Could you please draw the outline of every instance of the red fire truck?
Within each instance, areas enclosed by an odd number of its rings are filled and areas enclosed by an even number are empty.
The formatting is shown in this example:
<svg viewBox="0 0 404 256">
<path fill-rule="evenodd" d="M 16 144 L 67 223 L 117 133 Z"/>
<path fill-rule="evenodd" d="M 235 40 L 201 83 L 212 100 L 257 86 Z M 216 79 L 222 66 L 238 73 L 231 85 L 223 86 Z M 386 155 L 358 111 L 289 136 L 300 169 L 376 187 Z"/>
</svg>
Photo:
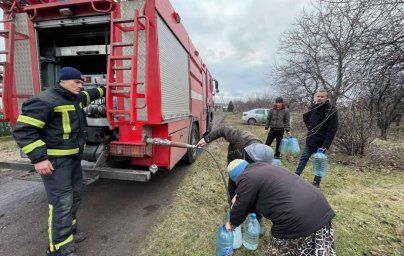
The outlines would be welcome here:
<svg viewBox="0 0 404 256">
<path fill-rule="evenodd" d="M 82 158 L 93 163 L 91 169 L 101 177 L 127 180 L 148 181 L 153 173 L 160 169 L 171 170 L 181 159 L 189 163 L 195 162 L 196 150 L 191 147 L 165 147 L 160 145 L 178 144 L 176 145 L 194 144 L 211 128 L 214 92 L 218 91 L 218 83 L 212 76 L 199 55 L 182 24 L 180 16 L 173 8 L 168 0 L 135 0 L 129 1 L 95 0 L 7 0 L 0 2 L 4 15 L 3 21 L 4 30 L 0 31 L 0 35 L 5 38 L 5 51 L 0 51 L 5 57 L 6 61 L 2 62 L 4 76 L 3 85 L 3 113 L 5 119 L 13 126 L 18 116 L 22 103 L 29 97 L 57 83 L 57 74 L 61 67 L 72 66 L 78 69 L 84 74 L 85 88 L 103 85 L 107 87 L 106 99 L 94 102 L 85 109 L 88 123 L 87 132 L 87 144 Z"/>
</svg>

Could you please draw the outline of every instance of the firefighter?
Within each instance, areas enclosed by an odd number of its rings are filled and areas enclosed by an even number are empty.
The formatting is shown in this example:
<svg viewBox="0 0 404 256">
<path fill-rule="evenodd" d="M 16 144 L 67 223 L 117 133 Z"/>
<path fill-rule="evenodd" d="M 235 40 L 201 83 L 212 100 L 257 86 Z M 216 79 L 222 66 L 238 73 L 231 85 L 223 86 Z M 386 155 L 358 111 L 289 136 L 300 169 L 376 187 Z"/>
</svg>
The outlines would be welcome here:
<svg viewBox="0 0 404 256">
<path fill-rule="evenodd" d="M 198 142 L 196 146 L 204 146 L 209 143 L 219 138 L 223 137 L 229 144 L 228 148 L 227 161 L 228 164 L 236 159 L 244 159 L 250 163 L 257 162 L 264 162 L 271 163 L 273 159 L 273 152 L 272 148 L 262 143 L 262 142 L 257 136 L 250 132 L 233 128 L 233 127 L 223 125 L 213 130 Z M 235 196 L 236 185 L 233 180 L 229 179 L 228 184 L 228 192 L 231 199 Z M 261 229 L 260 236 L 263 236 L 265 230 L 261 220 L 262 215 L 258 214 L 257 217 L 260 223 Z"/>
<path fill-rule="evenodd" d="M 81 158 L 85 142 L 85 133 L 86 119 L 83 108 L 91 102 L 105 96 L 105 87 L 94 88 L 83 92 L 83 79 L 80 71 L 71 67 L 63 67 L 59 73 L 59 83 L 54 87 L 42 92 L 23 103 L 21 114 L 18 118 L 13 131 L 13 136 L 21 149 L 30 159 L 34 165 L 36 172 L 41 175 L 48 199 L 49 212 L 48 229 L 49 247 L 46 255 L 59 256 L 76 256 L 76 244 L 87 238 L 85 232 L 77 232 L 77 224 L 76 215 L 81 199 L 82 177 Z"/>
</svg>

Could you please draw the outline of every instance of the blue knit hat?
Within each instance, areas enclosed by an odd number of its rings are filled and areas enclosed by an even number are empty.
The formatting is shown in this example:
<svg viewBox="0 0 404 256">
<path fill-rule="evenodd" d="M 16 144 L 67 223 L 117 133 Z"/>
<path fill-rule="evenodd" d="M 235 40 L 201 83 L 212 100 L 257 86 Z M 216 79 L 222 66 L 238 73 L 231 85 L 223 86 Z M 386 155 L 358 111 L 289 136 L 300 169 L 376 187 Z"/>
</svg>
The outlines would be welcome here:
<svg viewBox="0 0 404 256">
<path fill-rule="evenodd" d="M 63 67 L 59 72 L 59 81 L 62 80 L 83 80 L 82 75 L 82 73 L 78 70 L 72 67 Z"/>
<path fill-rule="evenodd" d="M 227 169 L 229 177 L 229 178 L 235 182 L 237 178 L 245 169 L 249 164 L 247 161 L 240 159 L 236 159 L 229 163 Z"/>
</svg>

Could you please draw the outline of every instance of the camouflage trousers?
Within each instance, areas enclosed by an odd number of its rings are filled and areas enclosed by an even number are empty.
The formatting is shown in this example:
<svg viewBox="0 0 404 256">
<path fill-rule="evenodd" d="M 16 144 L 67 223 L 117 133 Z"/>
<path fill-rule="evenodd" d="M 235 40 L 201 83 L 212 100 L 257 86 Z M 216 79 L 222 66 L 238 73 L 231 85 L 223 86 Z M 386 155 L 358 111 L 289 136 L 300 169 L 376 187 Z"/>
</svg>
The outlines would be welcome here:
<svg viewBox="0 0 404 256">
<path fill-rule="evenodd" d="M 333 225 L 331 222 L 319 230 L 306 237 L 299 238 L 293 239 L 281 239 L 270 236 L 268 244 L 265 251 L 265 256 L 336 256 L 334 241 L 333 236 L 334 230 Z"/>
</svg>

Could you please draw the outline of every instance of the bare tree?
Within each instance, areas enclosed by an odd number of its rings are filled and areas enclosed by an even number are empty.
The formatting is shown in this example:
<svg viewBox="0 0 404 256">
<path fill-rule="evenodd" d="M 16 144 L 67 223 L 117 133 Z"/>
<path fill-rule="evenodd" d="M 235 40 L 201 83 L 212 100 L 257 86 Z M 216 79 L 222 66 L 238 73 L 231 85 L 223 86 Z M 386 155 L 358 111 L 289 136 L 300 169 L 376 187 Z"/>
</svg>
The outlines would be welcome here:
<svg viewBox="0 0 404 256">
<path fill-rule="evenodd" d="M 286 83 L 290 87 L 294 87 L 293 91 L 304 92 L 299 94 L 304 97 L 311 96 L 312 99 L 315 91 L 320 87 L 327 89 L 330 93 L 331 99 L 331 104 L 335 105 L 338 100 L 348 95 L 356 84 L 358 69 L 357 61 L 360 55 L 360 39 L 367 28 L 359 25 L 364 15 L 365 10 L 361 9 L 352 9 L 350 4 L 335 4 L 325 3 L 318 1 L 314 11 L 309 13 L 305 11 L 297 20 L 294 29 L 285 34 L 281 41 L 281 46 L 279 51 L 282 57 L 279 64 L 274 67 L 277 85 L 284 88 Z"/>
<path fill-rule="evenodd" d="M 279 52 L 282 57 L 274 66 L 271 79 L 274 87 L 283 93 L 286 89 L 291 102 L 306 106 L 313 103 L 314 92 L 319 88 L 326 88 L 330 93 L 332 105 L 337 103 L 341 106 L 350 106 L 352 102 L 365 101 L 370 105 L 366 109 L 369 113 L 370 122 L 377 124 L 381 131 L 381 137 L 385 139 L 387 135 L 387 130 L 390 125 L 403 111 L 403 103 L 404 91 L 403 84 L 404 54 L 404 1 L 384 0 L 319 0 L 313 2 L 314 12 L 303 12 L 296 22 L 293 29 L 283 36 Z"/>
<path fill-rule="evenodd" d="M 366 151 L 370 144 L 376 137 L 376 131 L 374 123 L 368 122 L 370 113 L 368 109 L 368 105 L 366 101 L 356 102 L 349 105 L 348 107 L 340 108 L 339 113 L 339 127 L 338 132 L 334 140 L 334 144 L 336 148 L 348 155 L 357 156 L 364 156 L 366 153 Z"/>
</svg>

